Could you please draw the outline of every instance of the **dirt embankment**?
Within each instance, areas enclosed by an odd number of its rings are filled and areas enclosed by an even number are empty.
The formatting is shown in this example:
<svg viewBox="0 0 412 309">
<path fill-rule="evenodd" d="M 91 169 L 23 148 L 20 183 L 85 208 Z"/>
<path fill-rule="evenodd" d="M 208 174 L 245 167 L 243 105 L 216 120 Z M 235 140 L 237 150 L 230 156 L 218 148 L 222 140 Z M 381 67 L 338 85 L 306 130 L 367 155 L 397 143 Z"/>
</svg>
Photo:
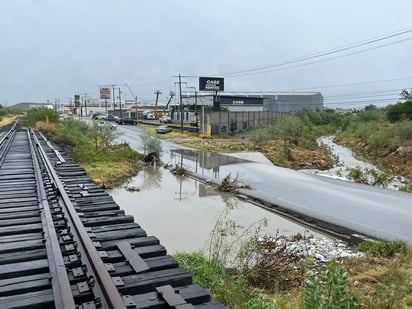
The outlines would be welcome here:
<svg viewBox="0 0 412 309">
<path fill-rule="evenodd" d="M 274 165 L 296 169 L 318 169 L 322 170 L 331 168 L 333 165 L 333 161 L 329 153 L 326 149 L 319 148 L 313 149 L 306 149 L 303 147 L 293 144 L 284 145 L 283 141 L 274 139 L 266 141 L 264 144 L 256 145 L 249 141 L 247 137 L 243 136 L 239 136 L 235 137 L 214 139 L 207 139 L 195 137 L 185 138 L 175 138 L 174 142 L 194 148 L 214 152 L 230 152 L 253 151 L 258 151 L 265 155 Z"/>
<path fill-rule="evenodd" d="M 17 119 L 17 116 L 16 115 L 8 116 L 10 115 L 6 116 L 2 118 L 0 118 L 0 127 L 2 127 L 9 124 Z"/>
<path fill-rule="evenodd" d="M 338 140 L 339 143 L 351 149 L 358 157 L 363 158 L 372 163 L 381 169 L 396 175 L 400 175 L 408 178 L 412 178 L 412 146 L 404 146 L 393 148 L 383 145 L 374 150 L 366 143 L 354 140 Z"/>
</svg>

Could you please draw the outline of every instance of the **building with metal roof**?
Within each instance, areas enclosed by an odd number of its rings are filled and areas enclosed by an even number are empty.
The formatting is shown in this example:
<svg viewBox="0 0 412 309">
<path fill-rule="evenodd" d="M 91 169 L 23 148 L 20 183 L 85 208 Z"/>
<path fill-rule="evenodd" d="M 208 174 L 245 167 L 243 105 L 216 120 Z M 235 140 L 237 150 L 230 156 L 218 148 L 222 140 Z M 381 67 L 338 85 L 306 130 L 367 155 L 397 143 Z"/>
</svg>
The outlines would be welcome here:
<svg viewBox="0 0 412 309">
<path fill-rule="evenodd" d="M 200 93 L 193 94 L 193 93 L 187 93 L 182 95 L 183 106 L 206 105 L 213 106 L 216 111 L 223 107 L 230 111 L 260 111 L 283 112 L 297 112 L 307 110 L 323 111 L 324 98 L 320 92 L 226 92 L 216 95 Z"/>
</svg>

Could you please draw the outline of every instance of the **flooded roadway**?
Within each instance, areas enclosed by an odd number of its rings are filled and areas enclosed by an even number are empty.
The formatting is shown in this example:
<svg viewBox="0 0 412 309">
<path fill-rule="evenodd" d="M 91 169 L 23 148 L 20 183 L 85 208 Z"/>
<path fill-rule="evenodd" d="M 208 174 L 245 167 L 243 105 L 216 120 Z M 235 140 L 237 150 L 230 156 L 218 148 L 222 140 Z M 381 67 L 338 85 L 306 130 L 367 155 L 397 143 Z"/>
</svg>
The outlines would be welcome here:
<svg viewBox="0 0 412 309">
<path fill-rule="evenodd" d="M 277 206 L 304 219 L 315 220 L 315 224 L 324 224 L 332 230 L 349 235 L 356 233 L 371 237 L 389 240 L 404 240 L 412 244 L 412 215 L 410 211 L 412 203 L 412 195 L 407 193 L 368 186 L 304 173 L 267 164 L 229 159 L 229 156 L 224 156 L 197 152 L 166 141 L 162 141 L 164 152 L 162 159 L 164 163 L 175 164 L 183 161 L 183 167 L 200 177 L 213 183 L 220 184 L 225 176 L 230 174 L 245 184 L 249 185 L 252 189 L 238 189 L 241 194 L 255 200 Z M 122 128 L 122 132 L 130 132 L 121 138 L 130 137 L 131 142 L 138 143 L 138 128 Z M 137 216 L 135 221 L 140 222 Z M 135 149 L 132 143 L 128 143 Z"/>
<path fill-rule="evenodd" d="M 278 232 L 283 235 L 292 235 L 296 233 L 320 235 L 315 232 L 288 220 L 276 214 L 227 194 L 221 193 L 211 186 L 200 182 L 188 177 L 175 175 L 165 168 L 148 166 L 143 169 L 124 186 L 108 191 L 126 213 L 134 216 L 136 221 L 151 235 L 156 235 L 171 254 L 180 250 L 188 252 L 205 249 L 209 244 L 210 236 L 217 222 L 234 222 L 239 229 L 239 233 L 245 229 L 253 226 L 252 231 L 260 225 L 263 233 L 274 235 Z M 267 225 L 263 225 L 261 220 L 267 220 Z"/>
<path fill-rule="evenodd" d="M 189 252 L 208 248 L 210 235 L 218 222 L 234 222 L 239 229 L 239 234 L 243 230 L 253 226 L 252 231 L 260 225 L 262 233 L 272 235 L 293 235 L 299 233 L 303 235 L 314 235 L 318 237 L 325 237 L 315 231 L 291 221 L 277 214 L 235 197 L 231 195 L 219 192 L 212 186 L 198 181 L 189 177 L 175 175 L 165 168 L 148 166 L 144 168 L 126 184 L 118 188 L 108 190 L 114 200 L 146 230 L 148 234 L 157 236 L 170 253 L 181 251 Z M 205 178 L 218 179 L 227 175 L 232 170 L 227 166 L 249 161 L 203 151 L 192 150 L 166 141 L 162 141 L 163 148 L 162 161 L 170 165 L 178 165 L 196 172 Z M 142 152 L 142 146 L 136 136 L 136 127 L 122 127 L 123 134 L 121 140 L 128 143 L 134 149 Z M 261 224 L 262 220 L 266 220 L 266 225 Z"/>
</svg>

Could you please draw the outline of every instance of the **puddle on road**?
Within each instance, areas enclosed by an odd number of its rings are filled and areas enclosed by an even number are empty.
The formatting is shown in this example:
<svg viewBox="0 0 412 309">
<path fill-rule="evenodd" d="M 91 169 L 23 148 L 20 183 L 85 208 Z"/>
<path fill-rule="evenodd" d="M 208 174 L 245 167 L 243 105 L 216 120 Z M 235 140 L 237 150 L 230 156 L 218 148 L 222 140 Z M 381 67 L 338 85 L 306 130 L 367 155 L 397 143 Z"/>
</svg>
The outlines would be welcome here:
<svg viewBox="0 0 412 309">
<path fill-rule="evenodd" d="M 168 151 L 168 159 L 167 163 L 176 166 L 183 166 L 183 168 L 190 170 L 203 177 L 214 179 L 224 178 L 226 176 L 230 173 L 235 173 L 238 169 L 233 165 L 251 162 L 246 160 L 234 157 L 206 151 L 200 151 L 188 149 L 173 149 Z"/>
<path fill-rule="evenodd" d="M 206 248 L 211 233 L 219 217 L 234 221 L 238 225 L 245 228 L 256 222 L 265 218 L 268 224 L 263 230 L 266 234 L 275 235 L 278 229 L 280 234 L 292 235 L 298 233 L 305 234 L 307 229 L 278 215 L 236 198 L 230 195 L 218 192 L 212 187 L 188 177 L 174 175 L 169 171 L 161 167 L 146 166 L 125 187 L 113 189 L 108 191 L 119 205 L 128 214 L 134 216 L 136 222 L 150 235 L 155 235 L 171 254 L 180 251 L 190 252 Z M 136 189 L 139 191 L 127 191 L 126 187 Z M 312 231 L 308 232 L 314 235 L 320 235 Z"/>
</svg>

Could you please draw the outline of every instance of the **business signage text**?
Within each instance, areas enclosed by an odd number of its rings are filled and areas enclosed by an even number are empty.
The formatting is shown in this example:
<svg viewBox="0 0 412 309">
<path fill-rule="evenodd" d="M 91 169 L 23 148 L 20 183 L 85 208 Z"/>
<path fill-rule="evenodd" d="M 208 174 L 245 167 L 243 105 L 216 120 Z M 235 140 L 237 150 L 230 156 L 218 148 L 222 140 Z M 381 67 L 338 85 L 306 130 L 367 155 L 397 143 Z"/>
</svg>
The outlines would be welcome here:
<svg viewBox="0 0 412 309">
<path fill-rule="evenodd" d="M 202 91 L 224 91 L 224 78 L 212 77 L 199 77 L 199 90 Z"/>
</svg>

